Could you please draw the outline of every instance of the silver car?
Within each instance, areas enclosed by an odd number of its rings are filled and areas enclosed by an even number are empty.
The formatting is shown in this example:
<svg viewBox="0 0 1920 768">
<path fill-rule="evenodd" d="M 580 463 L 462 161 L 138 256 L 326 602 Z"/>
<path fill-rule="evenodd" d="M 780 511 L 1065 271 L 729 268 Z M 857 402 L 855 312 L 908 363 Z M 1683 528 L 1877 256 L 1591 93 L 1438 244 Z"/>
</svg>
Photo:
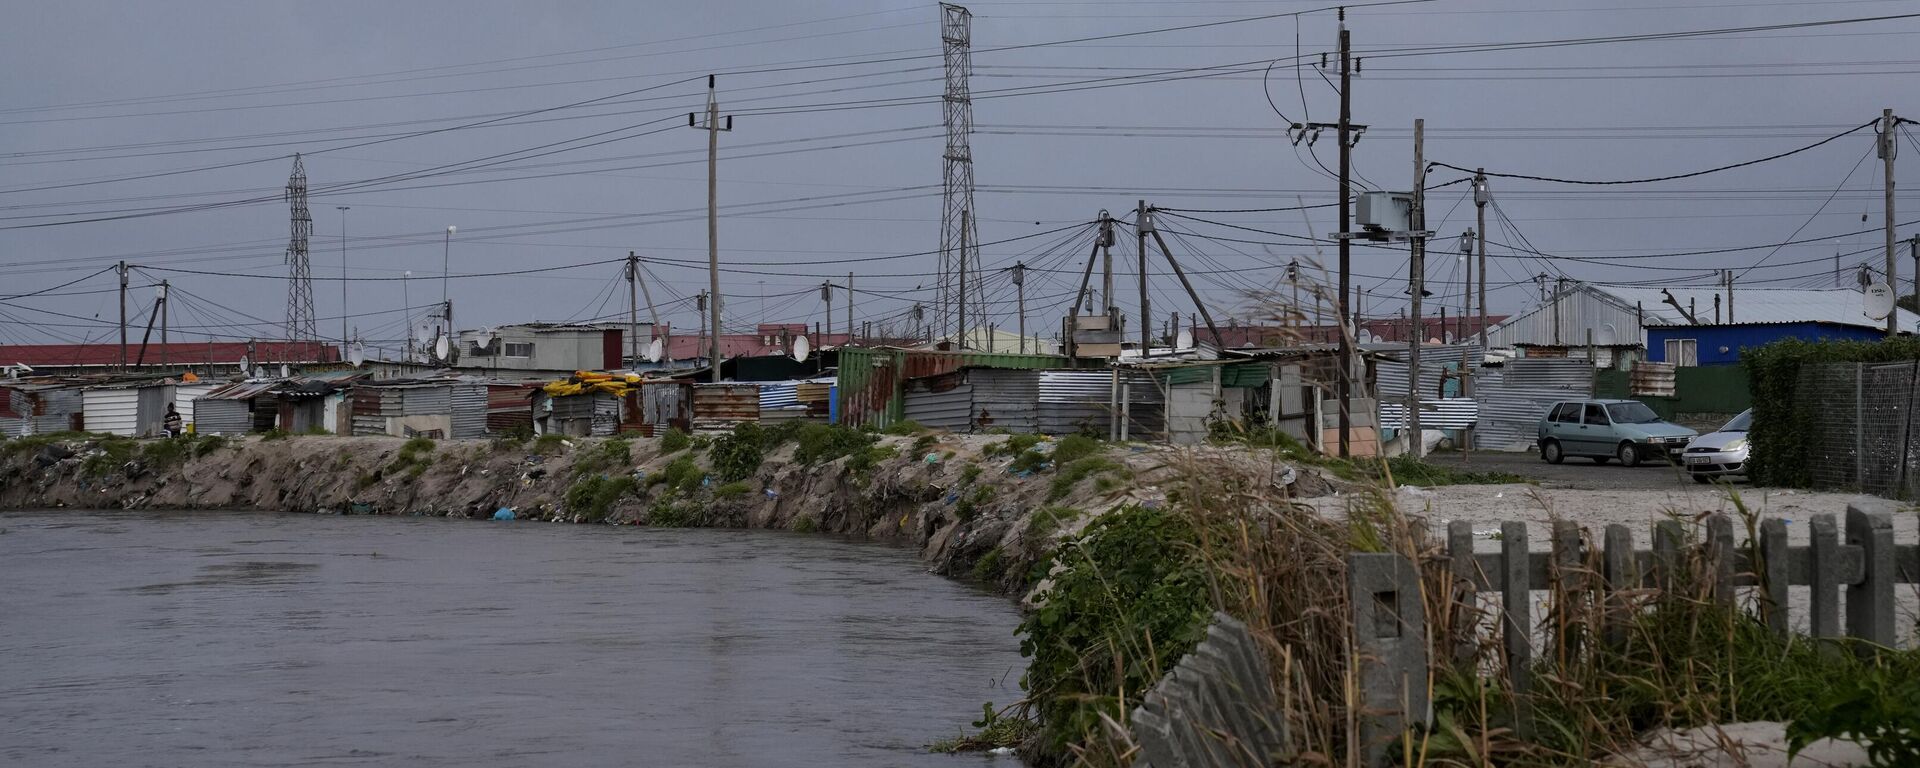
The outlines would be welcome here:
<svg viewBox="0 0 1920 768">
<path fill-rule="evenodd" d="M 1739 414 L 1718 430 L 1695 438 L 1687 446 L 1682 455 L 1685 468 L 1696 482 L 1707 483 L 1718 477 L 1745 477 L 1751 448 L 1748 438 L 1753 412 L 1749 409 Z"/>
</svg>

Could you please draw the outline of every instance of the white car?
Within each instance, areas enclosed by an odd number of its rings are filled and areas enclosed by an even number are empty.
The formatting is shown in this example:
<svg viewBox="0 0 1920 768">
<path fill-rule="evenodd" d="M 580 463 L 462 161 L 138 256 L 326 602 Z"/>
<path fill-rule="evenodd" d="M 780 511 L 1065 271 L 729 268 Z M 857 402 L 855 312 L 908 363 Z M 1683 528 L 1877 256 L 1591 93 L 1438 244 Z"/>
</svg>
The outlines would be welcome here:
<svg viewBox="0 0 1920 768">
<path fill-rule="evenodd" d="M 1751 448 L 1748 438 L 1753 412 L 1749 409 L 1739 414 L 1718 430 L 1695 438 L 1686 447 L 1682 455 L 1685 468 L 1696 482 L 1707 483 L 1718 477 L 1745 477 Z"/>
</svg>

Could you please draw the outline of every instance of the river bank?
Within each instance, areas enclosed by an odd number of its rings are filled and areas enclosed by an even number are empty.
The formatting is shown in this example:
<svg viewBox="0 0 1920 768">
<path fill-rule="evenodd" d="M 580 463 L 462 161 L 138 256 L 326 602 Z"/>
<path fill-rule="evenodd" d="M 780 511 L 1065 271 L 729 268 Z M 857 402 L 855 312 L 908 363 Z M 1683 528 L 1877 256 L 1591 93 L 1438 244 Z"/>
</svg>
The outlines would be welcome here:
<svg viewBox="0 0 1920 768">
<path fill-rule="evenodd" d="M 269 510 L 318 513 L 492 518 L 506 510 L 515 520 L 690 527 L 777 529 L 838 534 L 915 548 L 933 572 L 982 582 L 1013 595 L 1031 585 L 1029 571 L 1055 541 L 1104 511 L 1127 504 L 1161 504 L 1174 459 L 1192 451 L 1069 440 L 1075 455 L 1054 457 L 1055 443 L 1025 436 L 920 434 L 869 435 L 815 425 L 788 435 L 753 429 L 754 436 L 582 439 L 406 440 L 385 437 L 263 436 L 135 441 L 74 434 L 0 442 L 0 509 Z M 1202 448 L 1211 462 L 1266 476 L 1300 496 L 1331 491 L 1330 479 L 1275 463 L 1270 454 L 1242 448 Z"/>
</svg>

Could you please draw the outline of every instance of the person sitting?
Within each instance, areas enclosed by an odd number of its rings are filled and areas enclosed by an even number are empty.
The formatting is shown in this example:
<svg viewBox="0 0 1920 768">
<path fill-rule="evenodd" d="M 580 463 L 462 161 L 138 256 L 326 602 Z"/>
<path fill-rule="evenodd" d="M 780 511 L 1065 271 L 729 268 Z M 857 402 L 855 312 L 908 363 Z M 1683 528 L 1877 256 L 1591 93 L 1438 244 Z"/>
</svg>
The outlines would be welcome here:
<svg viewBox="0 0 1920 768">
<path fill-rule="evenodd" d="M 165 415 L 163 423 L 163 428 L 168 437 L 177 437 L 181 435 L 183 427 L 183 420 L 176 410 L 175 406 L 170 404 Z"/>
</svg>

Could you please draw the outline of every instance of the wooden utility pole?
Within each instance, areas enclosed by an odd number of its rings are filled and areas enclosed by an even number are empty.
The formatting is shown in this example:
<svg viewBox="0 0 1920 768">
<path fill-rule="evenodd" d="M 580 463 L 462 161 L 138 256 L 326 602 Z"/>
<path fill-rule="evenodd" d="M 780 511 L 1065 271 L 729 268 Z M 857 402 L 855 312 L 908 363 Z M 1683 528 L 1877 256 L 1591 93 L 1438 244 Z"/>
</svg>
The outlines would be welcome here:
<svg viewBox="0 0 1920 768">
<path fill-rule="evenodd" d="M 1910 251 L 1914 264 L 1914 279 L 1915 283 L 1914 294 L 1916 298 L 1916 302 L 1920 301 L 1920 233 L 1916 233 L 1909 238 Z M 1915 312 L 1920 312 L 1920 303 L 1915 305 Z"/>
<path fill-rule="evenodd" d="M 170 285 L 168 280 L 163 279 L 159 287 L 158 295 L 161 331 L 161 340 L 160 363 L 164 365 L 170 364 L 170 357 L 168 349 L 168 326 L 170 295 Z"/>
<path fill-rule="evenodd" d="M 708 299 L 706 290 L 702 290 L 696 297 L 696 311 L 700 318 L 700 324 L 698 336 L 697 350 L 708 350 L 707 337 L 707 324 L 708 320 L 707 307 Z M 717 342 L 712 346 L 717 348 Z M 696 359 L 700 353 L 696 352 Z"/>
<path fill-rule="evenodd" d="M 1027 341 L 1025 327 L 1024 273 L 1025 268 L 1023 262 L 1017 262 L 1012 271 L 1012 280 L 1016 288 L 1018 320 L 1017 331 L 1019 338 L 1019 352 L 1025 355 L 1027 351 Z"/>
<path fill-rule="evenodd" d="M 652 325 L 650 336 L 663 339 L 666 337 L 662 333 L 664 328 L 657 307 L 651 298 L 650 289 L 646 281 L 643 266 L 636 257 L 634 262 L 635 278 L 647 307 Z M 663 357 L 666 342 L 663 340 Z"/>
<path fill-rule="evenodd" d="M 119 367 L 122 371 L 126 370 L 127 364 L 126 293 L 128 285 L 128 269 L 125 261 L 120 261 L 117 266 L 119 285 L 118 291 L 119 301 L 119 352 L 118 357 Z"/>
<path fill-rule="evenodd" d="M 1147 360 L 1151 347 L 1151 319 L 1148 291 L 1147 258 L 1147 239 L 1152 231 L 1153 225 L 1144 198 L 1138 201 L 1136 213 L 1136 229 L 1138 236 L 1140 346 L 1140 358 L 1143 362 Z"/>
<path fill-rule="evenodd" d="M 1339 231 L 1341 235 L 1338 243 L 1339 291 L 1336 305 L 1339 325 L 1340 372 L 1337 390 L 1338 403 L 1339 457 L 1350 457 L 1351 401 L 1354 373 L 1350 318 L 1350 279 L 1351 241 L 1347 236 L 1351 228 L 1351 143 L 1350 139 L 1351 105 L 1351 45 L 1350 32 L 1344 25 L 1345 10 L 1343 6 L 1338 12 L 1339 25 L 1338 38 L 1339 49 L 1340 107 L 1337 135 L 1339 146 Z"/>
<path fill-rule="evenodd" d="M 820 327 L 824 330 L 816 332 L 816 345 L 825 348 L 825 333 L 830 333 L 833 316 L 832 305 L 832 287 L 830 282 L 823 282 L 821 286 L 821 297 L 824 303 L 823 322 Z"/>
<path fill-rule="evenodd" d="M 854 273 L 850 272 L 846 284 L 846 329 L 847 337 L 846 344 L 851 345 L 854 335 Z"/>
<path fill-rule="evenodd" d="M 626 278 L 629 283 L 629 321 L 628 336 L 629 358 L 633 361 L 632 365 L 636 367 L 640 358 L 637 318 L 638 306 L 637 273 L 637 257 L 634 251 L 630 250 L 626 263 Z"/>
<path fill-rule="evenodd" d="M 1424 216 L 1426 170 L 1423 145 L 1424 119 L 1415 119 L 1413 137 L 1414 171 L 1413 200 L 1410 224 L 1415 233 L 1411 239 L 1410 252 L 1410 311 L 1414 329 L 1409 338 L 1409 383 L 1407 405 L 1407 422 L 1409 433 L 1409 451 L 1414 458 L 1422 458 L 1424 451 L 1423 432 L 1420 419 L 1420 390 L 1421 352 L 1424 336 L 1421 326 L 1423 303 L 1425 259 Z"/>
<path fill-rule="evenodd" d="M 961 217 L 960 247 L 958 253 L 958 282 L 957 286 L 958 302 L 958 322 L 959 334 L 955 349 L 965 350 L 967 346 L 967 287 L 966 283 L 967 263 L 966 255 L 968 247 L 967 237 L 970 221 L 970 210 L 962 209 Z"/>
<path fill-rule="evenodd" d="M 1733 270 L 1727 268 L 1724 272 L 1726 288 L 1726 309 L 1727 323 L 1731 324 L 1735 323 L 1734 307 L 1734 275 Z"/>
<path fill-rule="evenodd" d="M 1885 264 L 1887 280 L 1890 288 L 1897 294 L 1897 279 L 1895 255 L 1895 159 L 1897 146 L 1894 135 L 1898 122 L 1891 109 L 1884 109 L 1880 134 L 1880 154 L 1883 160 Z M 1898 312 L 1889 312 L 1886 321 L 1886 333 L 1891 338 L 1897 331 Z"/>
<path fill-rule="evenodd" d="M 1483 350 L 1487 347 L 1486 264 L 1486 223 L 1485 218 L 1486 208 L 1491 199 L 1489 186 L 1483 168 L 1475 170 L 1474 193 L 1477 212 L 1478 310 L 1478 334 L 1480 346 Z M 1468 289 L 1473 291 L 1473 286 L 1469 285 Z"/>
<path fill-rule="evenodd" d="M 713 331 L 709 349 L 712 382 L 717 383 L 721 381 L 721 295 L 719 283 L 717 244 L 717 140 L 719 131 L 732 131 L 732 115 L 727 116 L 724 127 L 721 122 L 717 100 L 715 76 L 710 75 L 705 125 L 697 124 L 695 113 L 688 113 L 689 126 L 708 131 L 708 169 L 709 173 L 708 200 L 709 270 L 710 274 L 709 297 L 707 309 Z"/>
</svg>

